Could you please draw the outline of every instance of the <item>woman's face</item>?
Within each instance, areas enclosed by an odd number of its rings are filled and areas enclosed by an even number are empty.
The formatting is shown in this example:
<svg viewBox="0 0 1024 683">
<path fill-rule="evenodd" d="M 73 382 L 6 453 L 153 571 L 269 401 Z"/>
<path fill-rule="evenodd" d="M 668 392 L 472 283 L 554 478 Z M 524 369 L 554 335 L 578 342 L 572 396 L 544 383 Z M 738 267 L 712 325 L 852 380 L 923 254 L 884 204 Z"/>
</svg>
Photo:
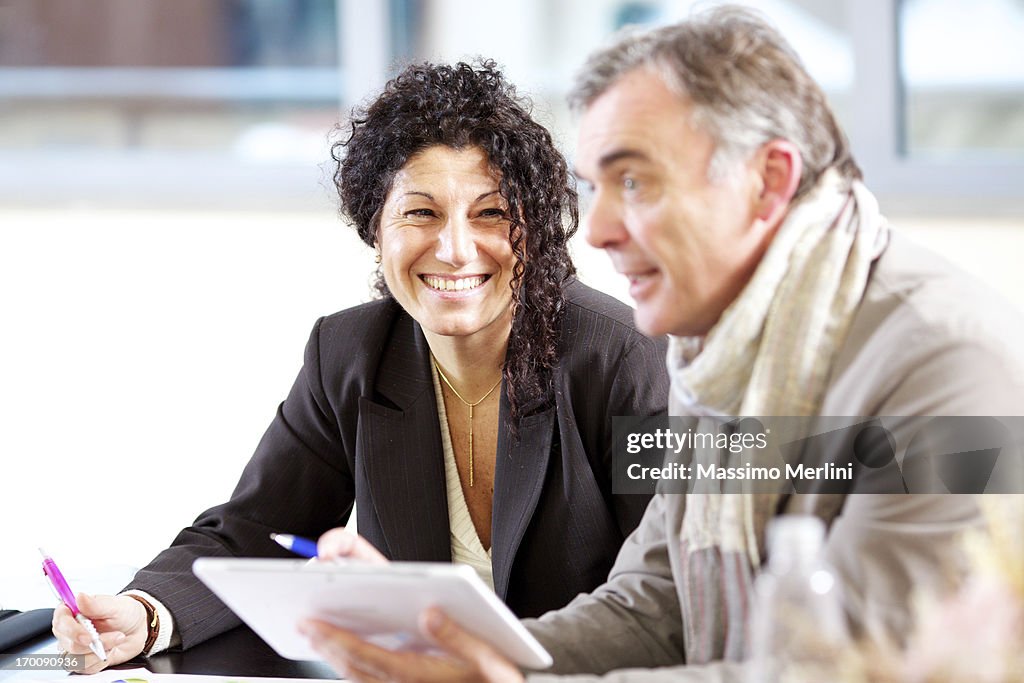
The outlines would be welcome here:
<svg viewBox="0 0 1024 683">
<path fill-rule="evenodd" d="M 490 168 L 485 153 L 476 147 L 457 150 L 444 146 L 432 146 L 415 155 L 397 172 L 382 210 L 378 238 L 383 276 L 393 296 L 424 329 L 437 335 L 462 337 L 481 334 L 504 342 L 510 329 L 512 301 L 510 285 L 516 260 L 511 249 L 506 201 L 499 194 L 498 177 Z"/>
</svg>

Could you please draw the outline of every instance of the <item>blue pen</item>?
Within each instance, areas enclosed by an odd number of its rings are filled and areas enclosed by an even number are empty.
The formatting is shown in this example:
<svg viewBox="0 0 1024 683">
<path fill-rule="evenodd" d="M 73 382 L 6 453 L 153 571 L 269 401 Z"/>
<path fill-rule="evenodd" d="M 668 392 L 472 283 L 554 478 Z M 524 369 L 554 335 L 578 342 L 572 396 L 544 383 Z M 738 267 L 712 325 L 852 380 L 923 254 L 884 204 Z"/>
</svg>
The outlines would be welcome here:
<svg viewBox="0 0 1024 683">
<path fill-rule="evenodd" d="M 281 534 L 271 533 L 269 537 L 284 548 L 297 555 L 308 558 L 313 558 L 317 557 L 317 545 L 316 541 L 301 537 L 288 534 Z"/>
</svg>

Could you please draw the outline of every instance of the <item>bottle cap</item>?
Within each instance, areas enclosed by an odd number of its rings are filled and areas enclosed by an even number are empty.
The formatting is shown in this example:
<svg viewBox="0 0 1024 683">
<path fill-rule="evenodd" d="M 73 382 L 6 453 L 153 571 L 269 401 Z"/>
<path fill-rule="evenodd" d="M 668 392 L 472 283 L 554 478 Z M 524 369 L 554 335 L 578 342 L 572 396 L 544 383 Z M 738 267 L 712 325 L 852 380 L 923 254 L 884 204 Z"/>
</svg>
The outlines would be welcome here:
<svg viewBox="0 0 1024 683">
<path fill-rule="evenodd" d="M 821 519 L 812 515 L 785 515 L 771 519 L 766 530 L 769 557 L 782 556 L 789 558 L 811 558 L 817 556 L 823 546 L 825 535 L 825 526 Z"/>
</svg>

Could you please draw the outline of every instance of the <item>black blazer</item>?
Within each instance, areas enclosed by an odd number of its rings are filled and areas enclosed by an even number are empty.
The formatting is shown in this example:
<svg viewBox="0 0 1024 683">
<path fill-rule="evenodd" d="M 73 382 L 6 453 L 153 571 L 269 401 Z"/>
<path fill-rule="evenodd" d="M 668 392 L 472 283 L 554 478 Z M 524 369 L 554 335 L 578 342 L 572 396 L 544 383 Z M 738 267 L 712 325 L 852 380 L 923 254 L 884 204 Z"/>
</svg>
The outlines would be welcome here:
<svg viewBox="0 0 1024 683">
<path fill-rule="evenodd" d="M 390 559 L 406 561 L 450 561 L 450 539 L 442 445 L 426 341 L 418 324 L 394 301 L 386 298 L 337 313 L 318 321 L 307 344 L 303 368 L 226 504 L 207 510 L 129 584 L 148 592 L 168 606 L 186 648 L 237 625 L 238 619 L 191 575 L 191 563 L 197 556 L 288 556 L 268 538 L 272 531 L 316 537 L 330 528 L 346 524 L 355 501 L 358 531 Z M 649 340 L 633 328 L 631 308 L 574 280 L 565 287 L 567 302 L 560 361 L 554 373 L 554 401 L 539 399 L 523 413 L 515 443 L 504 428 L 499 430 L 492 519 L 492 566 L 496 593 L 521 617 L 535 616 L 564 605 L 580 592 L 588 592 L 605 580 L 621 543 L 640 521 L 649 497 L 611 494 L 611 417 L 665 413 L 668 393 L 664 339 Z M 509 420 L 507 397 L 503 392 L 499 412 L 503 425 Z"/>
</svg>

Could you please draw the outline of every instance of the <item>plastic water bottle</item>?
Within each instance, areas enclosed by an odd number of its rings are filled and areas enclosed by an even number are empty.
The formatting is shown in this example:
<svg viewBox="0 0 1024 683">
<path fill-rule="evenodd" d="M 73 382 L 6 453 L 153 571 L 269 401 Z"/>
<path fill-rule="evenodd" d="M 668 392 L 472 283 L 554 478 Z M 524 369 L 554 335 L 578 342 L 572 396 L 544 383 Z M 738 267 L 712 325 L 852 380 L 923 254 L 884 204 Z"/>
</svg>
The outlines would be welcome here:
<svg viewBox="0 0 1024 683">
<path fill-rule="evenodd" d="M 839 679 L 837 673 L 842 654 L 850 641 L 836 576 L 823 560 L 825 528 L 821 520 L 812 516 L 794 515 L 775 518 L 768 526 L 768 565 L 755 582 L 755 604 L 750 627 L 751 658 L 746 679 L 750 683 L 823 683 Z"/>
</svg>

